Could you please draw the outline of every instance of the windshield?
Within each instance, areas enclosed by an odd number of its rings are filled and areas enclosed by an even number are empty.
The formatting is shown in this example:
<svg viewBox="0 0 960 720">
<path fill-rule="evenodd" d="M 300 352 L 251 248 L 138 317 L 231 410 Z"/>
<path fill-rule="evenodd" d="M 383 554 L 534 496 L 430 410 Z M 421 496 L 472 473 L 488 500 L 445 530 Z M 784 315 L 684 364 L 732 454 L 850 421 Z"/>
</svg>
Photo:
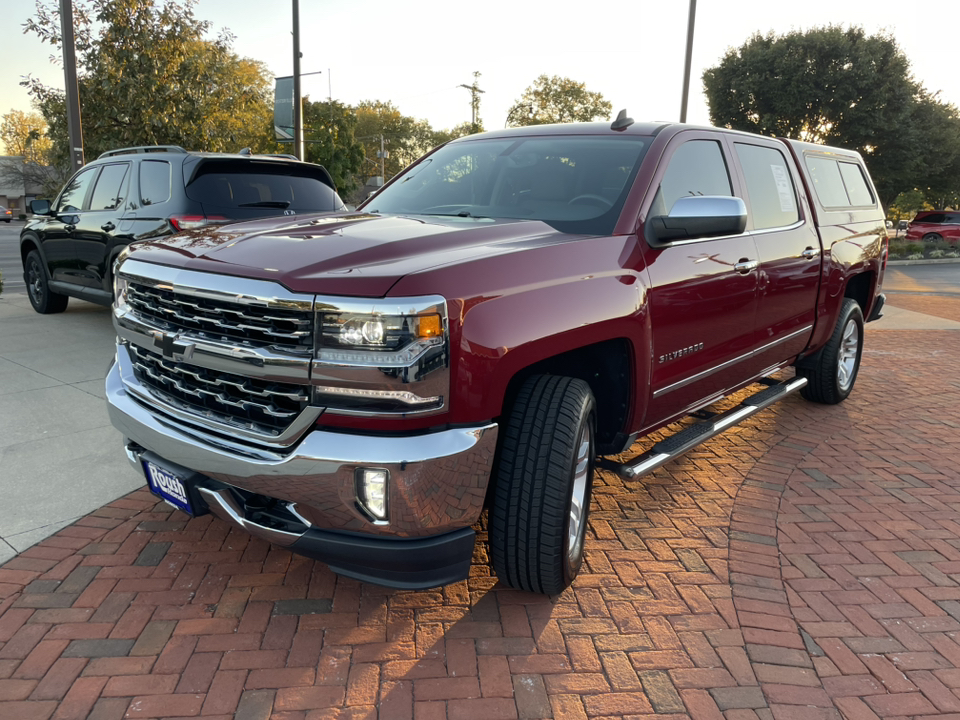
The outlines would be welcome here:
<svg viewBox="0 0 960 720">
<path fill-rule="evenodd" d="M 634 136 L 608 137 L 579 135 L 540 137 L 517 139 L 480 139 L 451 143 L 408 170 L 369 201 L 363 210 L 380 213 L 540 220 L 563 232 L 591 234 L 607 234 L 612 232 L 646 147 L 646 139 Z"/>
</svg>

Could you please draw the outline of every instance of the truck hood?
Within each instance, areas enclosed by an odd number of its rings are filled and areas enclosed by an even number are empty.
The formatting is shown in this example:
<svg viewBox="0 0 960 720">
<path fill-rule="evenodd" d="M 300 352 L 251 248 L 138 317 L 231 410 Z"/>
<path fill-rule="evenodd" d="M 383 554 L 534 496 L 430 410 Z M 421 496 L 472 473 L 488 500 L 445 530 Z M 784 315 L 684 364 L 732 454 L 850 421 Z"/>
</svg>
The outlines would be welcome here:
<svg viewBox="0 0 960 720">
<path fill-rule="evenodd" d="M 370 297 L 383 297 L 402 276 L 431 268 L 572 238 L 539 221 L 417 216 L 388 216 L 356 213 L 296 218 L 271 218 L 193 230 L 173 236 L 137 244 L 134 253 L 138 260 L 199 271 L 276 281 L 294 292 Z"/>
</svg>

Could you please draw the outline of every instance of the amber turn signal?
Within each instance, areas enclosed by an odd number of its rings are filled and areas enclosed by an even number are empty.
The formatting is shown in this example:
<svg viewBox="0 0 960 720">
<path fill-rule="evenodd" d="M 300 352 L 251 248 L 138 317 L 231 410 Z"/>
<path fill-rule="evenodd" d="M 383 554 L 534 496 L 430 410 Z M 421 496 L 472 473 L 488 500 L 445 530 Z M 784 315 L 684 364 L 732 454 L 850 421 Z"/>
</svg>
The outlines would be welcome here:
<svg viewBox="0 0 960 720">
<path fill-rule="evenodd" d="M 441 319 L 439 315 L 435 314 L 419 316 L 418 329 L 418 336 L 421 338 L 430 338 L 440 336 L 442 332 Z"/>
</svg>

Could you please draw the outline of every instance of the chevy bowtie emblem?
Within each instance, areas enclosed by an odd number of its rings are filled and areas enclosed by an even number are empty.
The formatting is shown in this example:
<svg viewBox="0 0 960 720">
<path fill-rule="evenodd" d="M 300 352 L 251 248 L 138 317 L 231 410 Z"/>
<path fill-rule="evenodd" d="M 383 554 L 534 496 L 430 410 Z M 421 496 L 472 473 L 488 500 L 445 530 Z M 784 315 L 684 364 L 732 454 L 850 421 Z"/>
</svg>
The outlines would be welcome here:
<svg viewBox="0 0 960 720">
<path fill-rule="evenodd" d="M 195 347 L 194 343 L 181 340 L 178 334 L 169 332 L 165 333 L 161 332 L 154 332 L 154 347 L 158 349 L 166 359 L 174 359 L 183 360 L 187 360 L 191 358 Z"/>
</svg>

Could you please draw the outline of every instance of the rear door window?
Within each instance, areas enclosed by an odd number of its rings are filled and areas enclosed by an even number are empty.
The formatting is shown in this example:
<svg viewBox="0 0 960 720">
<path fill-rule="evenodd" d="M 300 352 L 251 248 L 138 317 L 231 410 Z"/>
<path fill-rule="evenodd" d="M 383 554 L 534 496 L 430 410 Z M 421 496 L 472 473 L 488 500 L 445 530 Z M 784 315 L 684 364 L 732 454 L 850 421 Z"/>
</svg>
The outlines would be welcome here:
<svg viewBox="0 0 960 720">
<path fill-rule="evenodd" d="M 97 181 L 90 204 L 90 211 L 114 210 L 121 206 L 124 201 L 126 179 L 129 166 L 128 162 L 104 166 Z"/>
<path fill-rule="evenodd" d="M 284 167 L 272 168 L 268 166 L 251 171 L 249 164 L 232 168 L 227 164 L 208 169 L 201 165 L 200 173 L 186 188 L 186 193 L 189 198 L 202 204 L 207 213 L 238 219 L 284 214 L 294 214 L 337 211 L 343 208 L 343 204 L 336 192 L 318 178 L 294 174 L 297 168 L 290 168 L 291 172 L 286 172 Z"/>
<path fill-rule="evenodd" d="M 799 221 L 799 214 L 796 193 L 788 166 L 782 153 L 777 149 L 742 143 L 735 143 L 736 152 L 744 173 L 754 226 L 757 230 L 789 226 Z"/>
<path fill-rule="evenodd" d="M 171 164 L 165 161 L 155 161 L 151 160 L 141 162 L 139 175 L 140 195 L 140 201 L 143 206 L 155 205 L 165 202 L 170 198 L 171 188 Z"/>
</svg>

